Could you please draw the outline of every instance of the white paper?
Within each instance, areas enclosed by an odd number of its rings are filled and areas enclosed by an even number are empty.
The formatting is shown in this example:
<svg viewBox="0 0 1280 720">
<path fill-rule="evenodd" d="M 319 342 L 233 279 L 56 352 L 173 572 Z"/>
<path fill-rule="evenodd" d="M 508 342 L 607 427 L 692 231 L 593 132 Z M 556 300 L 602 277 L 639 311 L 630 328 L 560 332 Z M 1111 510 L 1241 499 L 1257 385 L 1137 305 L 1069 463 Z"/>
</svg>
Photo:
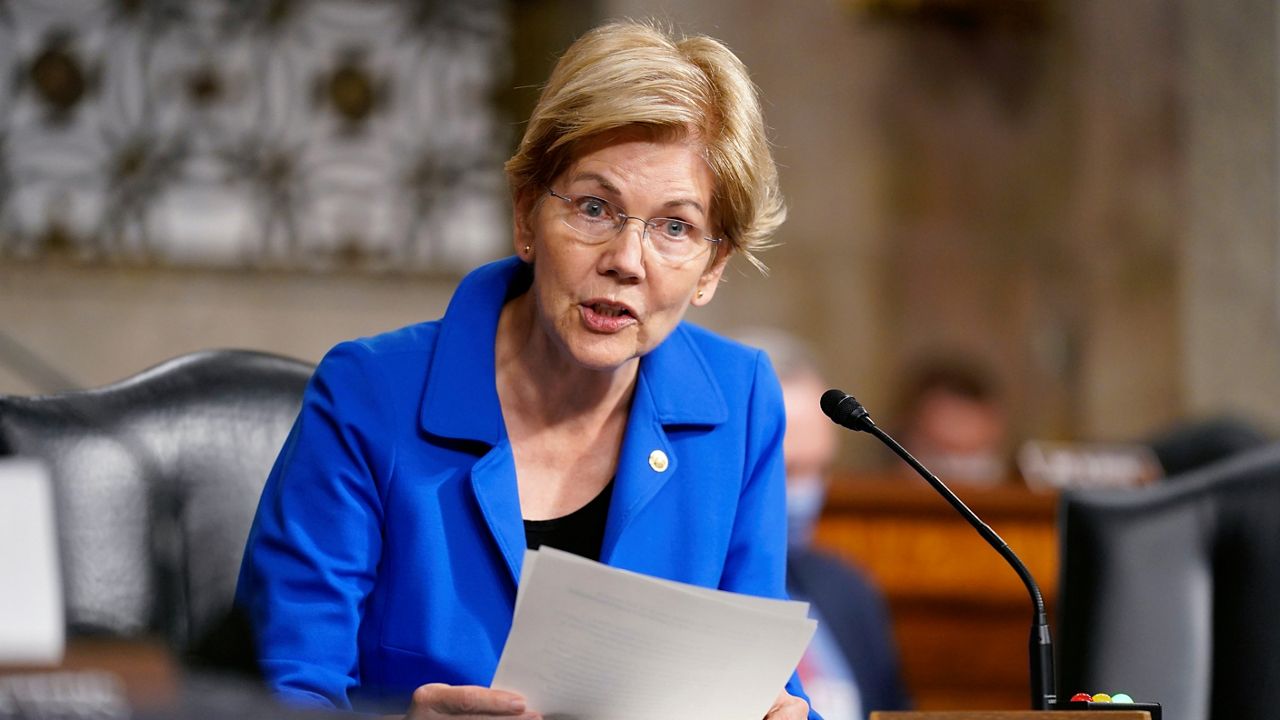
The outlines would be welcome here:
<svg viewBox="0 0 1280 720">
<path fill-rule="evenodd" d="M 677 591 L 690 593 L 719 602 L 731 603 L 744 607 L 777 614 L 784 617 L 807 618 L 809 614 L 809 603 L 733 593 L 641 574 L 618 568 L 612 568 L 574 554 L 548 547 L 545 552 L 556 555 L 559 561 L 580 563 L 601 568 L 609 572 L 621 573 L 642 578 L 647 582 L 663 585 Z M 532 559 L 536 562 L 539 552 L 526 552 L 526 559 Z M 519 590 L 516 607 L 519 607 Z"/>
<path fill-rule="evenodd" d="M 65 639 L 61 583 L 54 518 L 53 494 L 47 470 L 38 461 L 22 459 L 0 459 L 0 664 L 56 664 L 62 661 Z"/>
<path fill-rule="evenodd" d="M 620 570 L 548 548 L 526 554 L 513 626 L 491 686 L 522 694 L 531 709 L 556 720 L 649 720 L 656 717 L 696 717 L 711 720 L 753 720 L 763 717 L 795 668 L 816 627 L 805 604 L 756 598 L 675 583 Z"/>
</svg>

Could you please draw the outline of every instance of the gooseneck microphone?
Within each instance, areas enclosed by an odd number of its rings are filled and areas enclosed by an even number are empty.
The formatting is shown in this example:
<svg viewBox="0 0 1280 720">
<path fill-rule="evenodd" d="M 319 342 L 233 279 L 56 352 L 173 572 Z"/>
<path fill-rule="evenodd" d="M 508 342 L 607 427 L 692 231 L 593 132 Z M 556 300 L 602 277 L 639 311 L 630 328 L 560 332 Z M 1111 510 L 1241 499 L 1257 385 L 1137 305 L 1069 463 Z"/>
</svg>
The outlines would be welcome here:
<svg viewBox="0 0 1280 720">
<path fill-rule="evenodd" d="M 890 436 L 876 425 L 865 408 L 852 396 L 836 388 L 824 393 L 820 402 L 822 410 L 837 424 L 853 430 L 872 434 L 906 462 L 932 486 L 1013 568 L 1029 592 L 1033 605 L 1033 613 L 1029 644 L 1031 704 L 1034 710 L 1054 710 L 1056 696 L 1053 669 L 1052 642 L 1042 593 L 1029 571 L 1004 540 L 970 509 L 943 483 Z"/>
</svg>

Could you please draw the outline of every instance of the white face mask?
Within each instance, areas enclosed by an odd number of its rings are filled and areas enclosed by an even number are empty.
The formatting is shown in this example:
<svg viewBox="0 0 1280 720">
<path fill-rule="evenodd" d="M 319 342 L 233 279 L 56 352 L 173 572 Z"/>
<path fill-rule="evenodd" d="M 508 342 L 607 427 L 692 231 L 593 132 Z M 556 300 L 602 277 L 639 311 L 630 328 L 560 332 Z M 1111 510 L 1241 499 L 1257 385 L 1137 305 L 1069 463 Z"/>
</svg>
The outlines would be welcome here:
<svg viewBox="0 0 1280 720">
<path fill-rule="evenodd" d="M 953 481 L 976 485 L 995 485 L 1004 481 L 1006 472 L 1004 463 L 997 453 L 988 451 L 976 452 L 950 452 L 930 455 L 926 464 L 943 482 Z"/>
<path fill-rule="evenodd" d="M 786 493 L 786 503 L 788 527 L 788 544 L 802 547 L 810 544 L 815 526 L 824 504 L 826 487 L 822 477 L 817 474 L 788 478 Z"/>
</svg>

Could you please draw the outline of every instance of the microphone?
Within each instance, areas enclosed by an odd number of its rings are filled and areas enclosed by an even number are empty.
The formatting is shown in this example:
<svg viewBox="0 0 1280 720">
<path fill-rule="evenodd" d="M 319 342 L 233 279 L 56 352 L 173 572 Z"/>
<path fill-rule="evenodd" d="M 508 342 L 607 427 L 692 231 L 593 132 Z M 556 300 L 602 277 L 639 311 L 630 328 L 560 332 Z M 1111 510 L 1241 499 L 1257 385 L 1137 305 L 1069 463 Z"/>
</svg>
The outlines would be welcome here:
<svg viewBox="0 0 1280 720">
<path fill-rule="evenodd" d="M 912 467 L 919 474 L 1004 558 L 1017 574 L 1027 589 L 1033 605 L 1033 614 L 1029 642 L 1029 655 L 1031 704 L 1033 710 L 1053 710 L 1056 700 L 1051 637 L 1042 593 L 1029 571 L 1004 540 L 959 499 L 952 491 L 890 436 L 876 425 L 865 408 L 852 396 L 837 389 L 830 389 L 822 395 L 820 402 L 823 412 L 836 423 L 849 429 L 872 434 Z"/>
</svg>

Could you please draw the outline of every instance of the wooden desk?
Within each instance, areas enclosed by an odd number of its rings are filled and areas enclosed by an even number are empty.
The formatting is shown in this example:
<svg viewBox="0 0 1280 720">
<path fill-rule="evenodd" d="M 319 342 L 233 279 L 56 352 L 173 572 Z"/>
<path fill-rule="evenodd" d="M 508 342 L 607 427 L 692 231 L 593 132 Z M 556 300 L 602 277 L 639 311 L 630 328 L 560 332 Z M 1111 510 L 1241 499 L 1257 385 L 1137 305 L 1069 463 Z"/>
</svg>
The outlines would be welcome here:
<svg viewBox="0 0 1280 720">
<path fill-rule="evenodd" d="M 78 637 L 70 640 L 63 661 L 55 666 L 26 666 L 0 665 L 0 716 L 6 717 L 5 706 L 18 708 L 18 717 L 53 717 L 148 718 L 152 720 L 186 720 L 191 717 L 214 720 L 320 720 L 338 717 L 333 711 L 282 706 L 259 682 L 231 674 L 183 667 L 162 642 L 145 639 L 98 639 Z"/>
<path fill-rule="evenodd" d="M 919 710 L 958 710 L 968 708 L 1017 709 L 1030 707 L 1027 646 L 1032 612 L 1027 592 L 1013 571 L 944 500 L 925 484 L 908 479 L 860 480 L 836 479 L 814 541 L 864 568 L 887 596 L 903 664 L 905 680 Z M 1057 582 L 1056 496 L 1035 494 L 1020 486 L 983 490 L 954 487 L 961 499 L 993 528 L 1023 560 L 1037 580 L 1052 611 Z"/>
<path fill-rule="evenodd" d="M 87 671 L 104 671 L 118 679 L 129 707 L 145 709 L 165 706 L 172 703 L 178 695 L 179 669 L 169 649 L 160 641 L 82 638 L 74 638 L 68 642 L 62 662 L 55 666 L 0 666 L 0 676 L 33 675 L 56 673 L 77 673 Z"/>
</svg>

